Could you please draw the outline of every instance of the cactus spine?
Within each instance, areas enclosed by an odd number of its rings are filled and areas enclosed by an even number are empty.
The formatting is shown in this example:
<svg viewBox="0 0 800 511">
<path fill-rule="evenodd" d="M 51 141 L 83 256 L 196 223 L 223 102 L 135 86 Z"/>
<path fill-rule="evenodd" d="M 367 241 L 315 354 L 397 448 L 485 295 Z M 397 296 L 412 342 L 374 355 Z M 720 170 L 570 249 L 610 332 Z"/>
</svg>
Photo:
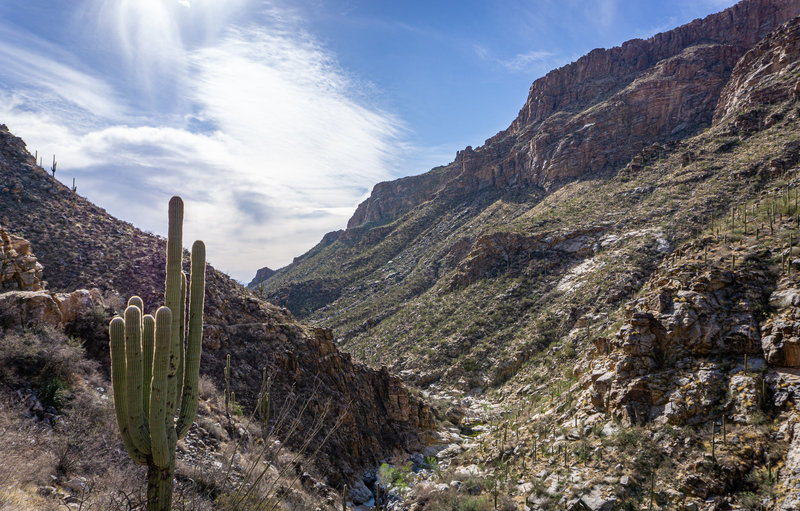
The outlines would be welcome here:
<svg viewBox="0 0 800 511">
<path fill-rule="evenodd" d="M 167 246 L 167 272 L 165 298 L 166 305 L 159 308 L 154 315 L 143 315 L 144 305 L 140 297 L 131 297 L 123 317 L 114 317 L 109 326 L 113 392 L 117 421 L 125 447 L 134 462 L 148 466 L 147 511 L 170 511 L 171 505 L 177 440 L 186 435 L 195 418 L 198 404 L 198 381 L 202 339 L 202 321 L 205 287 L 205 246 L 201 240 L 192 245 L 188 300 L 189 304 L 188 333 L 186 327 L 187 278 L 182 271 L 182 237 L 183 203 L 179 197 L 173 197 L 169 204 L 169 236 Z"/>
</svg>

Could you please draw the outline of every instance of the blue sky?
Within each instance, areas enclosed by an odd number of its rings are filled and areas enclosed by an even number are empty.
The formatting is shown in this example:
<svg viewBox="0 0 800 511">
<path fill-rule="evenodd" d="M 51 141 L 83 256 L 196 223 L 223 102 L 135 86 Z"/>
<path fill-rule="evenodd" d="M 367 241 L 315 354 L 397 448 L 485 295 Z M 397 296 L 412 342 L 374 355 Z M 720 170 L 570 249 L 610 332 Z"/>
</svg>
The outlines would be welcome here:
<svg viewBox="0 0 800 511">
<path fill-rule="evenodd" d="M 733 5 L 733 0 L 499 0 L 493 1 L 265 0 L 4 0 L 0 5 L 0 120 L 49 161 L 55 153 L 59 163 L 56 177 L 68 184 L 77 178 L 78 193 L 145 230 L 164 234 L 167 198 L 180 193 L 186 202 L 186 241 L 205 239 L 211 264 L 246 282 L 260 266 L 281 267 L 317 243 L 325 232 L 341 228 L 376 182 L 423 172 L 452 160 L 456 151 L 468 145 L 476 146 L 510 124 L 523 104 L 532 81 L 598 47 L 612 47 L 634 37 L 647 37 Z"/>
</svg>

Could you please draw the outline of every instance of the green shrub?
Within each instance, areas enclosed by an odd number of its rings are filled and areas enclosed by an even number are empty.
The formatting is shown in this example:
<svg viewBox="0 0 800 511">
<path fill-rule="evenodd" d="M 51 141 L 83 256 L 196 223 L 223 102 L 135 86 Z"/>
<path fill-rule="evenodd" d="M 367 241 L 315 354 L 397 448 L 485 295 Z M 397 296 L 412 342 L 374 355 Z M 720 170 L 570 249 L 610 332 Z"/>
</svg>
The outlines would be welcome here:
<svg viewBox="0 0 800 511">
<path fill-rule="evenodd" d="M 384 487 L 394 486 L 403 489 L 407 488 L 411 480 L 412 466 L 411 462 L 407 462 L 399 467 L 394 467 L 386 463 L 382 464 L 379 469 L 379 476 L 381 483 Z"/>
<path fill-rule="evenodd" d="M 39 385 L 37 393 L 39 401 L 45 408 L 52 407 L 58 410 L 62 409 L 66 405 L 69 395 L 67 383 L 55 376 L 54 378 L 47 378 Z"/>
</svg>

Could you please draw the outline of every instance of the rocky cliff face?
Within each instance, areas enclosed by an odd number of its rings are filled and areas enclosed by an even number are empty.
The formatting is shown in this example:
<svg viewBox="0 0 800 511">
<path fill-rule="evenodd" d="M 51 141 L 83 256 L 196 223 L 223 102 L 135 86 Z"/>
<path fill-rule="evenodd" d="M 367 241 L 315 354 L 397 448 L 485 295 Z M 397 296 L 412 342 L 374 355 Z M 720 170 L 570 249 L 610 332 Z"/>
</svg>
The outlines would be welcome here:
<svg viewBox="0 0 800 511">
<path fill-rule="evenodd" d="M 330 330 L 311 328 L 296 322 L 288 311 L 257 299 L 230 278 L 208 266 L 201 371 L 223 388 L 223 367 L 228 353 L 233 363 L 231 384 L 244 407 L 253 407 L 265 367 L 273 381 L 273 398 L 279 403 L 293 395 L 299 406 L 288 411 L 288 419 L 300 418 L 301 427 L 309 427 L 327 407 L 323 437 L 341 416 L 343 422 L 323 447 L 316 463 L 331 483 L 339 486 L 363 470 L 390 456 L 421 445 L 423 430 L 433 427 L 433 413 L 423 402 L 411 395 L 398 378 L 353 362 L 349 355 L 339 352 L 331 341 Z M 11 134 L 5 126 L 0 126 L 0 195 L 0 218 L 10 232 L 0 231 L 0 258 L 3 289 L 41 289 L 40 278 L 45 277 L 54 291 L 15 291 L 0 295 L 0 314 L 10 326 L 38 322 L 60 327 L 74 320 L 76 311 L 101 306 L 105 296 L 109 308 L 120 307 L 133 294 L 143 297 L 146 309 L 151 310 L 163 301 L 165 239 L 144 233 L 129 224 L 116 219 L 68 189 L 35 164 L 23 141 Z M 107 334 L 103 331 L 85 347 L 101 359 L 107 355 Z M 301 415 L 302 406 L 306 400 L 313 400 Z M 72 292 L 77 288 L 96 288 L 91 291 Z M 294 437 L 295 444 L 306 439 Z"/>
<path fill-rule="evenodd" d="M 800 96 L 799 82 L 795 83 L 794 87 L 788 88 L 781 78 L 796 71 L 798 58 L 800 54 L 800 32 L 796 23 L 790 23 L 781 27 L 768 37 L 761 41 L 745 54 L 737 63 L 728 82 L 722 91 L 714 115 L 714 122 L 721 122 L 737 112 L 759 110 L 762 105 L 777 103 L 793 96 Z"/>
<path fill-rule="evenodd" d="M 800 3 L 795 0 L 745 0 L 729 9 L 645 40 L 632 40 L 612 49 L 596 49 L 573 63 L 552 71 L 532 84 L 527 101 L 508 129 L 488 139 L 482 147 L 459 150 L 454 161 L 445 167 L 422 175 L 376 185 L 371 196 L 360 205 L 348 224 L 351 228 L 365 223 L 391 221 L 422 202 L 437 196 L 459 196 L 489 187 L 502 188 L 533 185 L 550 189 L 568 180 L 618 168 L 646 146 L 656 142 L 680 139 L 709 125 L 720 93 L 738 59 L 771 30 L 800 13 Z"/>
</svg>

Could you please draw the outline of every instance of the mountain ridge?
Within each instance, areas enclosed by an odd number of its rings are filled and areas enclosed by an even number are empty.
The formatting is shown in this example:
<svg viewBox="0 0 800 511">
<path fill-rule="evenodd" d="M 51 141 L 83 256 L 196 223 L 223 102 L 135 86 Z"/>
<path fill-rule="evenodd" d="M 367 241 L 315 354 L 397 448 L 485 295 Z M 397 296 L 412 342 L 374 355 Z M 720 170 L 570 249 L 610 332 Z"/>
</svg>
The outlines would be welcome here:
<svg viewBox="0 0 800 511">
<path fill-rule="evenodd" d="M 529 131 L 537 128 L 558 110 L 576 113 L 603 97 L 618 91 L 657 62 L 676 56 L 688 47 L 700 44 L 722 44 L 732 47 L 718 57 L 730 68 L 743 53 L 772 29 L 800 13 L 797 2 L 793 0 L 745 0 L 719 13 L 710 15 L 669 31 L 657 34 L 646 40 L 634 39 L 610 49 L 595 49 L 576 61 L 549 72 L 531 85 L 525 104 L 508 128 L 487 139 L 482 147 L 474 149 L 470 146 L 457 152 L 454 161 L 444 166 L 444 171 L 435 171 L 377 184 L 370 197 L 360 204 L 347 225 L 348 229 L 365 223 L 389 221 L 408 208 L 445 191 L 440 188 L 454 179 L 474 182 L 449 184 L 472 191 L 488 186 L 531 184 L 550 188 L 566 177 L 580 177 L 568 173 L 563 165 L 554 164 L 553 160 L 559 151 L 549 139 L 534 140 L 528 150 L 515 148 Z M 641 149 L 641 144 L 635 143 L 610 160 L 615 163 L 628 159 Z M 671 95 L 672 103 L 661 117 L 665 117 L 686 104 L 680 96 Z M 606 163 L 602 161 L 584 161 L 582 172 L 600 171 Z M 552 133 L 550 138 L 575 134 L 594 121 L 590 120 L 562 133 Z M 714 102 L 707 102 L 699 112 L 706 117 L 699 124 L 710 123 Z M 684 121 L 669 123 L 669 134 Z M 540 129 L 546 132 L 551 127 L 545 126 Z"/>
<path fill-rule="evenodd" d="M 772 67 L 750 84 L 729 84 L 733 71 L 752 47 L 704 42 L 681 49 L 683 42 L 697 43 L 697 31 L 716 22 L 721 33 L 733 26 L 746 31 L 730 38 L 749 44 L 789 14 L 800 14 L 800 2 L 747 0 L 728 10 L 650 39 L 674 43 L 672 55 L 651 65 L 597 103 L 576 112 L 558 112 L 539 122 L 528 144 L 518 149 L 506 130 L 481 148 L 461 151 L 454 162 L 417 177 L 376 185 L 377 193 L 362 204 L 346 230 L 327 234 L 321 243 L 262 283 L 264 297 L 333 330 L 339 342 L 358 358 L 385 365 L 424 385 L 442 380 L 466 390 L 502 384 L 545 347 L 567 333 L 582 316 L 598 313 L 601 307 L 617 307 L 638 290 L 663 256 L 743 194 L 752 194 L 756 182 L 783 152 L 751 134 L 786 123 L 785 114 L 769 118 L 769 105 L 789 99 L 792 88 L 778 72 L 793 70 L 791 58 Z M 551 125 L 567 133 L 552 144 L 576 174 L 556 185 L 525 178 L 525 172 L 539 167 L 502 163 L 518 160 Z M 581 161 L 593 143 L 619 153 L 599 172 Z M 713 116 L 723 91 L 752 90 L 753 102 L 742 101 Z M 637 138 L 627 136 L 632 125 L 649 122 L 651 113 L 661 124 Z M 569 294 L 577 281 L 596 280 L 598 287 L 587 296 Z M 641 41 L 581 60 L 584 66 L 612 53 L 641 48 Z M 591 118 L 609 127 L 590 137 L 583 129 Z M 413 188 L 414 180 L 443 186 L 438 189 Z M 730 165 L 741 179 L 731 181 L 723 165 Z M 400 206 L 393 205 L 392 186 L 398 187 Z M 758 93 L 771 87 L 784 91 L 775 96 Z M 694 122 L 669 136 L 690 117 Z M 516 120 L 516 133 L 527 133 Z M 621 262 L 607 262 L 613 252 Z M 790 128 L 778 137 L 792 136 Z"/>
</svg>

